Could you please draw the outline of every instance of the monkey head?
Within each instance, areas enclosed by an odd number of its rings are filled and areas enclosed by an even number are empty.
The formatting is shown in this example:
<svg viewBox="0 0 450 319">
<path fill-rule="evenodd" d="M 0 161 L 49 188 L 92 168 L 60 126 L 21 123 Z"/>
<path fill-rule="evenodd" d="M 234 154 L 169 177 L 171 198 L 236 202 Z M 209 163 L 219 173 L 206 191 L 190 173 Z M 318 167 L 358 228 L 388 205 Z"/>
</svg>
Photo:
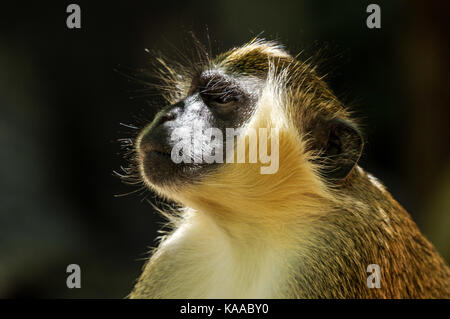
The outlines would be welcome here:
<svg viewBox="0 0 450 319">
<path fill-rule="evenodd" d="M 165 63 L 170 91 L 166 95 L 171 103 L 160 111 L 151 123 L 144 127 L 137 138 L 136 149 L 140 174 L 147 185 L 161 195 L 191 207 L 220 210 L 226 212 L 243 210 L 256 212 L 276 206 L 278 211 L 300 196 L 307 196 L 319 199 L 325 197 L 330 187 L 334 187 L 347 177 L 359 159 L 363 143 L 355 124 L 350 120 L 349 115 L 310 65 L 296 60 L 277 44 L 260 40 L 254 40 L 244 46 L 233 49 L 197 66 L 191 71 L 170 69 Z M 249 154 L 252 149 L 260 150 L 263 141 L 260 129 L 264 129 L 264 146 L 268 146 L 268 154 L 277 154 L 277 168 L 266 175 L 260 168 L 268 165 L 259 157 L 252 161 Z M 235 160 L 237 145 L 245 145 L 245 160 L 241 162 Z M 256 133 L 256 139 L 250 139 L 250 130 Z M 212 140 L 218 142 L 215 148 L 211 146 Z M 204 133 L 196 137 L 194 130 Z M 268 132 L 276 129 L 276 136 Z M 227 134 L 229 129 L 234 129 L 233 134 Z"/>
</svg>

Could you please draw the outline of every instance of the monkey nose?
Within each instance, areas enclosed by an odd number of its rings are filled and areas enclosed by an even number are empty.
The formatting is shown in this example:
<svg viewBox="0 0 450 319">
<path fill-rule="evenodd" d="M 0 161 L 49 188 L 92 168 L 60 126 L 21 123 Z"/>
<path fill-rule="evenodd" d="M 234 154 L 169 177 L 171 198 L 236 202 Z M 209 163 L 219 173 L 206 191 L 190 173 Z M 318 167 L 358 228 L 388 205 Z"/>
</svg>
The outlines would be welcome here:
<svg viewBox="0 0 450 319">
<path fill-rule="evenodd" d="M 176 125 L 176 120 L 183 105 L 181 101 L 179 103 L 166 107 L 163 111 L 159 113 L 151 124 L 143 130 L 141 138 L 138 147 L 141 154 L 145 156 L 150 153 L 155 152 L 160 154 L 171 155 L 170 131 L 171 133 Z"/>
<path fill-rule="evenodd" d="M 141 138 L 138 146 L 140 151 L 142 155 L 146 156 L 148 154 L 152 152 L 160 153 L 161 154 L 170 155 L 171 151 L 171 148 L 169 144 L 169 137 L 168 132 L 166 128 L 160 124 L 159 126 L 151 128 L 144 132 Z"/>
</svg>

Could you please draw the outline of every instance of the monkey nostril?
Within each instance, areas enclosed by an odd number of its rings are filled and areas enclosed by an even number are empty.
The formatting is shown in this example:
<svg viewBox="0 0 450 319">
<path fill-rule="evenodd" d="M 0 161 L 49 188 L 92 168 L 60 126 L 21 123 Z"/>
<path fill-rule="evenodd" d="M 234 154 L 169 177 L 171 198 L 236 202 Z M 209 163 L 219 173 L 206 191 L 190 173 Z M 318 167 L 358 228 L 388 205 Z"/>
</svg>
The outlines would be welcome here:
<svg viewBox="0 0 450 319">
<path fill-rule="evenodd" d="M 171 113 L 166 113 L 168 114 L 164 114 L 161 118 L 161 123 L 162 123 L 176 119 L 175 118 L 175 114 Z"/>
</svg>

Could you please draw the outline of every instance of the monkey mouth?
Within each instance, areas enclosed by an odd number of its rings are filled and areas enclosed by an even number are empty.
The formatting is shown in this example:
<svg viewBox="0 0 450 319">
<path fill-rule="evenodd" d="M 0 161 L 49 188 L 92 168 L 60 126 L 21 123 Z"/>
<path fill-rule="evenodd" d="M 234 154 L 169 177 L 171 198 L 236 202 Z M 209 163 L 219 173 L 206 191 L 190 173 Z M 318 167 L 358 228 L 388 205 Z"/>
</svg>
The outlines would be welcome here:
<svg viewBox="0 0 450 319">
<path fill-rule="evenodd" d="M 166 151 L 154 150 L 150 150 L 145 152 L 143 156 L 141 157 L 142 173 L 147 180 L 151 183 L 157 185 L 163 184 L 167 181 L 173 179 L 173 176 L 177 169 L 176 165 L 172 161 L 170 157 L 170 153 Z"/>
<path fill-rule="evenodd" d="M 143 157 L 145 157 L 152 153 L 155 154 L 163 156 L 169 156 L 169 158 L 171 154 L 171 150 L 170 150 L 166 147 L 160 144 L 156 143 L 147 143 L 141 145 L 141 152 L 143 155 Z"/>
<path fill-rule="evenodd" d="M 145 156 L 147 157 L 152 156 L 158 156 L 166 158 L 169 160 L 170 160 L 170 152 L 163 150 L 155 150 L 148 151 Z"/>
<path fill-rule="evenodd" d="M 154 143 L 147 143 L 144 145 L 140 145 L 140 157 L 141 173 L 144 179 L 148 181 L 151 185 L 160 186 L 180 185 L 181 184 L 188 179 L 192 179 L 195 168 L 191 165 L 186 163 L 176 163 L 172 160 L 171 153 L 171 149 L 169 145 L 165 145 L 161 143 Z"/>
<path fill-rule="evenodd" d="M 171 152 L 165 148 L 161 147 L 149 147 L 145 152 L 141 152 L 140 163 L 142 177 L 152 185 L 156 186 L 173 187 L 178 187 L 188 183 L 201 179 L 202 175 L 217 166 L 213 164 L 195 163 L 175 163 L 172 158 Z"/>
<path fill-rule="evenodd" d="M 171 153 L 166 151 L 156 150 L 152 150 L 148 152 L 147 151 L 146 157 L 151 156 L 158 156 L 163 157 L 169 159 L 170 159 L 171 155 Z"/>
</svg>

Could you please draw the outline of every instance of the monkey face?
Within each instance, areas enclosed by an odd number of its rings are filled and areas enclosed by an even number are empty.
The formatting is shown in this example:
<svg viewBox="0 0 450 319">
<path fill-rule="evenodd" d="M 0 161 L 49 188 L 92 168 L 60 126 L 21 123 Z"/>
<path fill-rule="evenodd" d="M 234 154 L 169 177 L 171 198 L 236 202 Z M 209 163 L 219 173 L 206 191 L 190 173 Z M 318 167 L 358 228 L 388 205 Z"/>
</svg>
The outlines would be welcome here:
<svg viewBox="0 0 450 319">
<path fill-rule="evenodd" d="M 226 129 L 236 129 L 243 126 L 253 113 L 263 81 L 255 77 L 245 76 L 231 76 L 221 69 L 217 68 L 204 71 L 192 80 L 191 87 L 186 97 L 177 103 L 163 108 L 155 117 L 152 123 L 143 129 L 138 138 L 137 143 L 138 159 L 142 176 L 147 183 L 154 187 L 181 187 L 185 184 L 199 181 L 206 175 L 216 169 L 226 161 L 227 154 L 230 150 L 225 147 Z"/>
<path fill-rule="evenodd" d="M 168 94 L 177 102 L 163 108 L 140 133 L 135 144 L 140 175 L 146 184 L 164 196 L 190 205 L 211 203 L 215 208 L 222 197 L 228 200 L 221 206 L 239 205 L 257 211 L 262 207 L 292 200 L 305 185 L 325 184 L 339 182 L 346 178 L 358 161 L 362 149 L 363 141 L 356 127 L 348 119 L 348 115 L 325 84 L 307 64 L 298 61 L 274 44 L 257 41 L 220 55 L 186 79 L 184 73 L 169 72 L 169 76 L 178 75 L 170 81 L 176 94 Z M 280 128 L 279 143 L 279 169 L 271 176 L 261 175 L 261 161 L 255 165 L 228 165 L 228 155 L 235 147 L 229 148 L 228 129 L 259 129 Z M 238 201 L 247 189 L 262 195 L 250 202 Z M 281 192 L 279 186 L 280 180 L 293 182 L 286 184 L 300 186 Z M 241 135 L 239 131 L 230 138 L 245 142 L 247 133 Z M 257 136 L 256 144 L 261 145 L 261 136 Z M 178 87 L 183 87 L 182 92 L 178 92 Z"/>
</svg>

